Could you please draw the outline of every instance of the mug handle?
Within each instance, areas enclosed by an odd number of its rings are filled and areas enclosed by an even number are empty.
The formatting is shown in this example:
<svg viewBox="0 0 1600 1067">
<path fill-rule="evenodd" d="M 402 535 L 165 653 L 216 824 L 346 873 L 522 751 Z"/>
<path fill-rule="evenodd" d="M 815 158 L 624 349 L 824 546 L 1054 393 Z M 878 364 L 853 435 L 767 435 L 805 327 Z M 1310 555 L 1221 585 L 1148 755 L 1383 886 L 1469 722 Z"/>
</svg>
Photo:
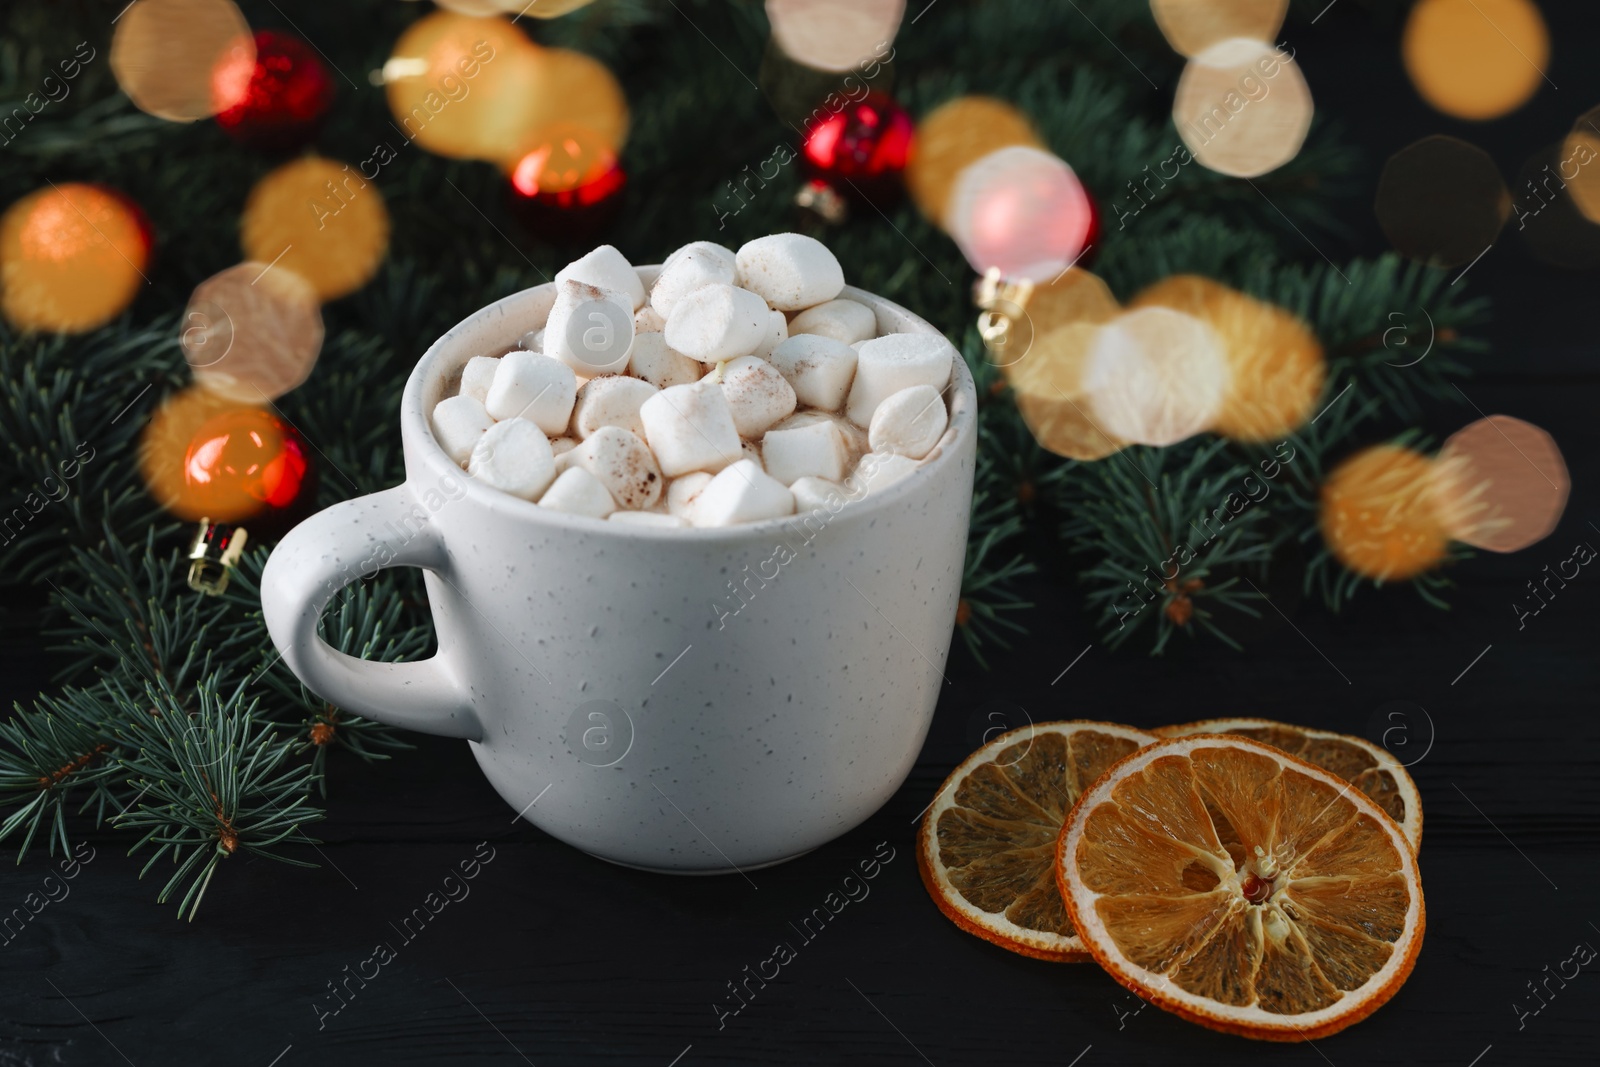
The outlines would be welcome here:
<svg viewBox="0 0 1600 1067">
<path fill-rule="evenodd" d="M 318 696 L 361 716 L 390 725 L 448 737 L 481 740 L 484 730 L 466 692 L 440 653 L 421 661 L 391 663 L 362 660 L 334 649 L 321 636 L 317 626 L 327 603 L 365 570 L 391 566 L 414 566 L 440 573 L 447 564 L 447 554 L 426 510 L 417 505 L 407 484 L 333 505 L 294 527 L 275 547 L 264 569 L 261 584 L 262 609 L 270 636 L 294 674 Z M 375 532 L 387 523 L 399 529 L 419 528 L 398 544 L 384 544 Z M 380 548 L 388 558 L 378 562 Z"/>
</svg>

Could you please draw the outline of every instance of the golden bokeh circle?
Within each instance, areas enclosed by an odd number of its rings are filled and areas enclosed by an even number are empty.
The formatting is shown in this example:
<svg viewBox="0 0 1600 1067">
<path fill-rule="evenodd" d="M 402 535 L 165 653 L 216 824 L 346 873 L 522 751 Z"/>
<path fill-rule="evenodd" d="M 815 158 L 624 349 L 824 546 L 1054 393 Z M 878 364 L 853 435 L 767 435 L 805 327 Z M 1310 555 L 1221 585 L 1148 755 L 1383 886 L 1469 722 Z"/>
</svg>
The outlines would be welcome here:
<svg viewBox="0 0 1600 1067">
<path fill-rule="evenodd" d="M 268 265 L 271 270 L 290 270 L 308 281 L 323 302 L 345 295 L 363 286 L 379 268 L 388 246 L 389 218 L 381 193 L 374 182 L 364 180 L 357 168 L 318 156 L 307 156 L 283 165 L 263 177 L 250 192 L 241 217 L 241 241 L 246 258 Z"/>
<path fill-rule="evenodd" d="M 1570 490 L 1570 476 L 1559 448 L 1549 433 L 1525 420 L 1498 414 L 1475 421 L 1448 438 L 1435 460 L 1437 492 L 1444 521 L 1454 540 L 1499 553 L 1519 551 L 1543 539 L 1554 530 L 1565 509 Z"/>
<path fill-rule="evenodd" d="M 1450 535 L 1442 522 L 1434 490 L 1434 464 L 1430 458 L 1398 445 L 1378 445 L 1355 453 L 1330 472 L 1322 488 L 1319 520 L 1324 540 L 1332 554 L 1349 570 L 1378 582 L 1406 580 L 1440 565 L 1447 557 Z"/>
<path fill-rule="evenodd" d="M 1559 175 L 1577 209 L 1591 222 L 1600 223 L 1600 108 L 1595 108 L 1579 117 L 1562 145 L 1558 161 Z"/>
<path fill-rule="evenodd" d="M 967 96 L 949 100 L 919 121 L 905 173 L 906 187 L 922 214 L 935 223 L 944 226 L 952 192 L 964 168 L 998 149 L 1015 145 L 1043 146 L 1030 120 L 1013 105 L 991 97 Z"/>
<path fill-rule="evenodd" d="M 1036 337 L 1025 359 L 1007 369 L 1015 403 L 1024 421 L 1041 447 L 1057 455 L 1081 461 L 1095 461 L 1115 453 L 1126 444 L 1108 434 L 1091 413 L 1091 403 L 1084 381 L 1090 354 L 1102 326 L 1087 321 L 1063 325 Z"/>
<path fill-rule="evenodd" d="M 1025 304 L 1020 307 L 1002 302 L 994 310 L 1009 320 L 1006 336 L 1000 351 L 993 354 L 992 361 L 1010 379 L 1017 373 L 1017 369 L 1032 353 L 1035 342 L 1063 327 L 1077 323 L 1098 324 L 1108 321 L 1120 313 L 1122 308 L 1106 284 L 1086 268 L 1074 266 L 1053 279 L 1034 287 Z"/>
<path fill-rule="evenodd" d="M 383 69 L 387 100 L 396 123 L 404 135 L 431 152 L 452 158 L 498 161 L 510 153 L 529 129 L 521 117 L 528 99 L 538 93 L 541 50 L 505 17 L 479 18 L 437 10 L 413 23 L 397 40 Z"/>
<path fill-rule="evenodd" d="M 219 76 L 219 71 L 253 68 L 256 49 L 250 27 L 232 0 L 141 0 L 127 8 L 116 21 L 110 51 L 110 66 L 120 88 L 145 112 L 170 121 L 189 122 L 211 116 L 238 102 L 227 94 L 244 90 L 244 84 Z"/>
<path fill-rule="evenodd" d="M 122 197 L 97 185 L 67 182 L 38 190 L 13 203 L 0 220 L 0 308 L 9 322 L 19 329 L 80 332 L 98 328 L 124 310 L 137 294 L 149 256 L 149 238 L 137 209 Z"/>
<path fill-rule="evenodd" d="M 1190 314 L 1208 324 L 1219 337 L 1230 372 L 1228 388 L 1219 413 L 1209 429 L 1231 439 L 1255 443 L 1279 441 L 1310 419 L 1323 389 L 1326 371 L 1323 347 L 1305 323 L 1286 311 L 1199 275 L 1175 275 L 1144 289 L 1131 300 L 1128 307 L 1162 306 Z"/>
<path fill-rule="evenodd" d="M 1485 151 L 1454 137 L 1434 134 L 1399 150 L 1387 161 L 1380 176 L 1374 206 L 1380 226 L 1388 239 L 1402 255 L 1433 266 L 1452 267 L 1471 262 L 1496 240 L 1511 212 L 1511 198 L 1496 163 Z"/>
<path fill-rule="evenodd" d="M 1288 9 L 1288 0 L 1150 0 L 1150 7 L 1159 28 L 1173 49 L 1187 57 L 1194 56 L 1220 41 L 1240 37 L 1266 41 L 1275 37 Z"/>
<path fill-rule="evenodd" d="M 1213 45 L 1189 60 L 1179 80 L 1172 111 L 1173 122 L 1193 157 L 1210 170 L 1233 177 L 1257 177 L 1292 161 L 1305 140 L 1315 111 L 1311 93 L 1293 57 L 1260 40 L 1233 38 Z"/>
<path fill-rule="evenodd" d="M 1405 68 L 1419 94 L 1435 109 L 1458 118 L 1474 120 L 1494 119 L 1520 107 L 1538 90 L 1549 58 L 1549 35 L 1538 6 L 1530 0 L 1419 0 L 1411 10 L 1402 38 L 1402 54 Z"/>
<path fill-rule="evenodd" d="M 180 326 L 180 343 L 197 384 L 211 391 L 245 403 L 262 403 L 273 400 L 302 384 L 315 366 L 325 334 L 317 295 L 310 283 L 291 270 L 268 269 L 266 263 L 246 262 L 227 269 L 202 282 L 192 294 Z"/>
</svg>

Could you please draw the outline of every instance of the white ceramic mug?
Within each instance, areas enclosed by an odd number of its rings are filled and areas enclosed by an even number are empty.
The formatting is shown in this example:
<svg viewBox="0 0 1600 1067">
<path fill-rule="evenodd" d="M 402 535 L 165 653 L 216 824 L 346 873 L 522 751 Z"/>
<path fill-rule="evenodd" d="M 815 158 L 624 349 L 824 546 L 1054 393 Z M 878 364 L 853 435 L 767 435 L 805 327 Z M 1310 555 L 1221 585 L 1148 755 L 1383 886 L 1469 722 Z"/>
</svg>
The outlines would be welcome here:
<svg viewBox="0 0 1600 1067">
<path fill-rule="evenodd" d="M 291 669 L 311 690 L 339 707 L 387 724 L 468 740 L 486 776 L 511 806 L 543 831 L 599 857 L 630 866 L 684 874 L 747 870 L 802 854 L 863 822 L 899 788 L 920 751 L 938 699 L 960 591 L 974 474 L 977 401 L 964 361 L 955 358 L 949 430 L 929 458 L 909 477 L 837 511 L 717 529 L 655 529 L 554 512 L 475 482 L 450 460 L 431 435 L 429 414 L 471 356 L 502 351 L 547 318 L 555 287 L 542 284 L 473 313 L 429 348 L 409 378 L 399 412 L 407 480 L 397 487 L 334 505 L 294 528 L 275 548 L 263 574 L 262 605 L 272 638 Z M 385 565 L 422 567 L 437 635 L 437 655 L 411 664 L 363 661 L 333 650 L 318 634 L 319 615 L 344 585 Z M 880 332 L 936 332 L 924 320 L 885 300 L 849 287 L 842 294 L 874 309 Z M 640 268 L 647 286 L 657 268 Z"/>
</svg>

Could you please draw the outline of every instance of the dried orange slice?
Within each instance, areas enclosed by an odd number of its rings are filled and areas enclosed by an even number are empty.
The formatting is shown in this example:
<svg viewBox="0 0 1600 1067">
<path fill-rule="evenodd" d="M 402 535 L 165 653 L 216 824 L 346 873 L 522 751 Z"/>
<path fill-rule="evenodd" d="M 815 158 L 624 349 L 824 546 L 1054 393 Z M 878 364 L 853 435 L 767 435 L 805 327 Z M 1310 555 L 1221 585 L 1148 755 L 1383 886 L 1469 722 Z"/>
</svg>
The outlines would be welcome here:
<svg viewBox="0 0 1600 1067">
<path fill-rule="evenodd" d="M 1114 978 L 1146 1000 L 1204 1026 L 1257 1039 L 1296 1041 L 1327 1036 L 1365 1017 L 1393 996 L 1412 970 L 1424 933 L 1424 903 L 1415 856 L 1400 826 L 1376 802 L 1330 771 L 1244 737 L 1208 734 L 1160 741 L 1123 759 L 1084 792 L 1061 831 L 1056 870 L 1069 917 L 1088 951 Z"/>
<path fill-rule="evenodd" d="M 974 752 L 948 777 L 925 813 L 918 839 L 918 864 L 925 884 L 939 909 L 962 929 L 1017 953 L 1043 959 L 1062 961 L 1089 959 L 1066 914 L 1054 872 L 1056 840 L 1077 796 L 1117 760 L 1156 740 L 1155 735 L 1126 726 L 1088 721 L 1037 723 L 1005 733 Z"/>
<path fill-rule="evenodd" d="M 1357 737 L 1258 718 L 1231 718 L 1207 720 L 1156 729 L 1156 733 L 1164 737 L 1188 736 L 1202 733 L 1239 735 L 1263 742 L 1326 769 L 1356 786 L 1401 825 L 1414 851 L 1420 851 L 1423 825 L 1422 806 L 1419 791 L 1404 766 L 1386 749 Z"/>
</svg>

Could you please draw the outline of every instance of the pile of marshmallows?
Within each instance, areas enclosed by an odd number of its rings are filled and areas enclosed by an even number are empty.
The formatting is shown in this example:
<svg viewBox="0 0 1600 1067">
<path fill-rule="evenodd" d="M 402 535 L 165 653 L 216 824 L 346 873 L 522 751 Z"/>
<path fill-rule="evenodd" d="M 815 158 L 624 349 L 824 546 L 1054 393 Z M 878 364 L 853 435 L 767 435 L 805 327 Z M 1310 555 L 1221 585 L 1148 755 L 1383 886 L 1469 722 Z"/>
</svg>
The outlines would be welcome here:
<svg viewBox="0 0 1600 1067">
<path fill-rule="evenodd" d="M 939 442 L 950 420 L 944 395 L 957 353 L 939 334 L 878 334 L 874 310 L 844 297 L 841 264 L 823 244 L 802 234 L 784 233 L 753 240 L 735 252 L 709 241 L 688 244 L 668 257 L 648 294 L 629 262 L 612 246 L 599 247 L 556 274 L 557 296 L 544 326 L 524 334 L 517 348 L 500 356 L 476 355 L 465 364 L 456 393 L 439 402 L 431 416 L 442 449 L 479 481 L 553 510 L 622 522 L 675 527 L 717 527 L 777 518 L 878 492 L 911 473 Z"/>
</svg>

